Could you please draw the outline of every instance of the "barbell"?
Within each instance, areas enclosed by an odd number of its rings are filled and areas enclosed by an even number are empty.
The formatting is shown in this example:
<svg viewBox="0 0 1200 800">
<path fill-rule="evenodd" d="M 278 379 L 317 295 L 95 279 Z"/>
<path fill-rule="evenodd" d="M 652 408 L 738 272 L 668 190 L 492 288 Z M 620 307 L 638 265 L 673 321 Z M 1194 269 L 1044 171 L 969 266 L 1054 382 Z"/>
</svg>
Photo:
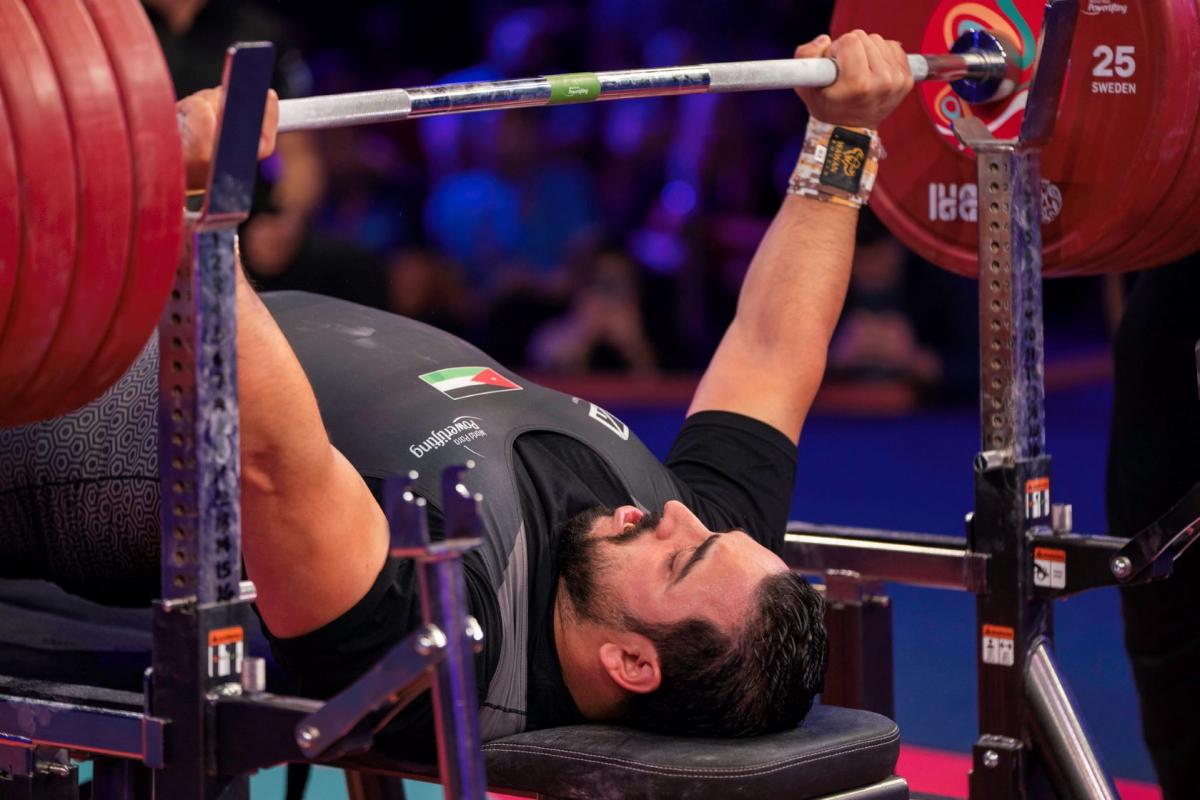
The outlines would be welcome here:
<svg viewBox="0 0 1200 800">
<path fill-rule="evenodd" d="M 522 79 L 448 84 L 417 88 L 361 92 L 281 101 L 279 131 L 324 129 L 472 111 L 497 110 L 583 102 L 704 93 L 725 93 L 829 86 L 838 79 L 837 61 L 823 58 L 798 59 L 794 58 L 588 73 L 574 73 Z M 974 36 L 959 36 L 946 55 L 909 55 L 908 61 L 915 80 L 947 82 L 960 94 L 979 97 L 981 102 L 993 102 L 1015 92 L 1019 69 L 1013 43 L 992 35 Z"/>
<path fill-rule="evenodd" d="M 138 0 L 0 0 L 0 226 L 0 427 L 45 418 L 79 407 L 102 393 L 131 364 L 159 321 L 182 245 L 184 192 L 182 152 L 170 80 L 157 40 Z M 1195 227 L 1200 202 L 1184 189 L 1200 179 L 1196 113 L 1199 102 L 1197 0 L 1142 0 L 1136 5 L 1085 0 L 1058 132 L 1044 159 L 1044 217 L 1048 275 L 1128 269 L 1160 263 L 1200 244 Z M 909 57 L 914 76 L 923 82 L 882 130 L 890 156 L 880 171 L 874 204 L 886 224 L 908 245 L 941 267 L 975 275 L 974 162 L 952 137 L 953 120 L 977 114 L 1002 138 L 1018 129 L 1034 68 L 1044 0 L 930 0 L 885 6 L 870 0 L 840 0 L 834 19 L 835 32 L 862 27 L 901 41 L 906 49 L 940 54 Z M 837 79 L 837 66 L 827 59 L 787 59 L 553 76 L 286 100 L 280 104 L 280 131 L 324 128 L 468 111 L 664 95 L 825 86 Z"/>
</svg>

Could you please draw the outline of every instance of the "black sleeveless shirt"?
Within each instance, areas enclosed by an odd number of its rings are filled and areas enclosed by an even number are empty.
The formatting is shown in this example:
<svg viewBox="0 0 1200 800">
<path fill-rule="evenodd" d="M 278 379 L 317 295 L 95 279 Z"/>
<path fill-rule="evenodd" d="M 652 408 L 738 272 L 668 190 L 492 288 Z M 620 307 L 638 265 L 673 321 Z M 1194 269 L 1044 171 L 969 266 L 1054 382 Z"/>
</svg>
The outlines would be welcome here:
<svg viewBox="0 0 1200 800">
<path fill-rule="evenodd" d="M 558 575 L 556 537 L 563 522 L 590 507 L 632 505 L 659 511 L 668 499 L 681 499 L 713 529 L 742 528 L 776 551 L 781 547 L 794 477 L 795 449 L 784 435 L 764 424 L 738 415 L 712 412 L 692 416 L 677 438 L 666 466 L 653 456 L 621 420 L 595 404 L 543 388 L 512 373 L 469 344 L 419 322 L 337 300 L 288 291 L 264 297 L 301 362 L 314 388 L 331 440 L 377 490 L 383 477 L 417 469 L 419 490 L 431 504 L 431 530 L 440 530 L 439 473 L 444 466 L 471 460 L 477 465 L 466 481 L 484 496 L 485 541 L 465 562 L 472 609 L 484 628 L 487 646 L 478 664 L 482 730 L 485 740 L 525 730 L 583 721 L 562 680 L 551 630 Z M 390 560 L 368 595 L 341 618 L 306 636 L 272 642 L 276 656 L 315 694 L 332 694 L 360 673 L 421 619 L 412 564 Z M 426 728 L 428 707 L 418 705 L 391 727 L 411 734 Z"/>
</svg>

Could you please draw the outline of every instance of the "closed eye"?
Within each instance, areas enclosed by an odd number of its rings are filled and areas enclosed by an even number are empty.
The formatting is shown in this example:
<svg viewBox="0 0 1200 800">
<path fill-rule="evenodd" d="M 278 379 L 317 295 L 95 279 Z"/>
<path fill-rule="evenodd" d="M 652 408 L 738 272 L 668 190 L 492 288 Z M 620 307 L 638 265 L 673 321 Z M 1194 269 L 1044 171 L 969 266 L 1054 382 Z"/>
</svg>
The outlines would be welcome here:
<svg viewBox="0 0 1200 800">
<path fill-rule="evenodd" d="M 700 562 L 708 553 L 722 534 L 714 533 L 697 547 L 693 549 L 692 555 L 673 579 L 671 584 L 677 584 L 685 578 L 696 564 Z"/>
<path fill-rule="evenodd" d="M 676 563 L 678 558 L 687 548 L 681 547 L 674 550 L 669 556 L 667 562 L 667 568 L 668 574 L 674 574 Z"/>
</svg>

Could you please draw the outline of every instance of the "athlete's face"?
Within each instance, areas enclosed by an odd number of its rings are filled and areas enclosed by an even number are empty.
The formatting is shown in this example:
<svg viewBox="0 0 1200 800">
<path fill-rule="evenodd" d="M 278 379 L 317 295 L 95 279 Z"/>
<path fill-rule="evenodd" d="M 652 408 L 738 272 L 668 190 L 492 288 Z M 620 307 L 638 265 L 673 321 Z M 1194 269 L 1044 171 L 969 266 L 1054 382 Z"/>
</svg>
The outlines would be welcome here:
<svg viewBox="0 0 1200 800">
<path fill-rule="evenodd" d="M 696 617 L 711 620 L 720 630 L 732 631 L 747 619 L 755 589 L 765 576 L 787 570 L 784 561 L 741 531 L 717 532 L 708 529 L 684 504 L 671 500 L 659 514 L 647 515 L 630 505 L 594 519 L 587 533 L 587 542 L 572 550 L 584 558 L 564 567 L 563 578 L 571 592 L 573 581 L 590 580 L 592 584 L 580 597 L 572 590 L 578 608 L 581 599 L 595 608 L 581 608 L 585 616 L 604 617 L 615 609 L 652 625 L 668 624 Z"/>
</svg>

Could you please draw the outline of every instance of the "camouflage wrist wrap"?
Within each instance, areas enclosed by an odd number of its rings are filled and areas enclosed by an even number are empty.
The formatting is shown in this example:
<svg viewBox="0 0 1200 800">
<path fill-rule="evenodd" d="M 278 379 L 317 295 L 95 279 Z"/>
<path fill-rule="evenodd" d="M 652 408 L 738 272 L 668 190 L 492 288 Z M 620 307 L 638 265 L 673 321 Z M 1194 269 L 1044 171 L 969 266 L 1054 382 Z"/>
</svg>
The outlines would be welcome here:
<svg viewBox="0 0 1200 800">
<path fill-rule="evenodd" d="M 816 199 L 856 209 L 865 205 L 874 186 L 880 160 L 885 156 L 878 132 L 869 129 L 835 126 L 810 117 L 803 149 L 787 188 L 789 194 Z"/>
</svg>

